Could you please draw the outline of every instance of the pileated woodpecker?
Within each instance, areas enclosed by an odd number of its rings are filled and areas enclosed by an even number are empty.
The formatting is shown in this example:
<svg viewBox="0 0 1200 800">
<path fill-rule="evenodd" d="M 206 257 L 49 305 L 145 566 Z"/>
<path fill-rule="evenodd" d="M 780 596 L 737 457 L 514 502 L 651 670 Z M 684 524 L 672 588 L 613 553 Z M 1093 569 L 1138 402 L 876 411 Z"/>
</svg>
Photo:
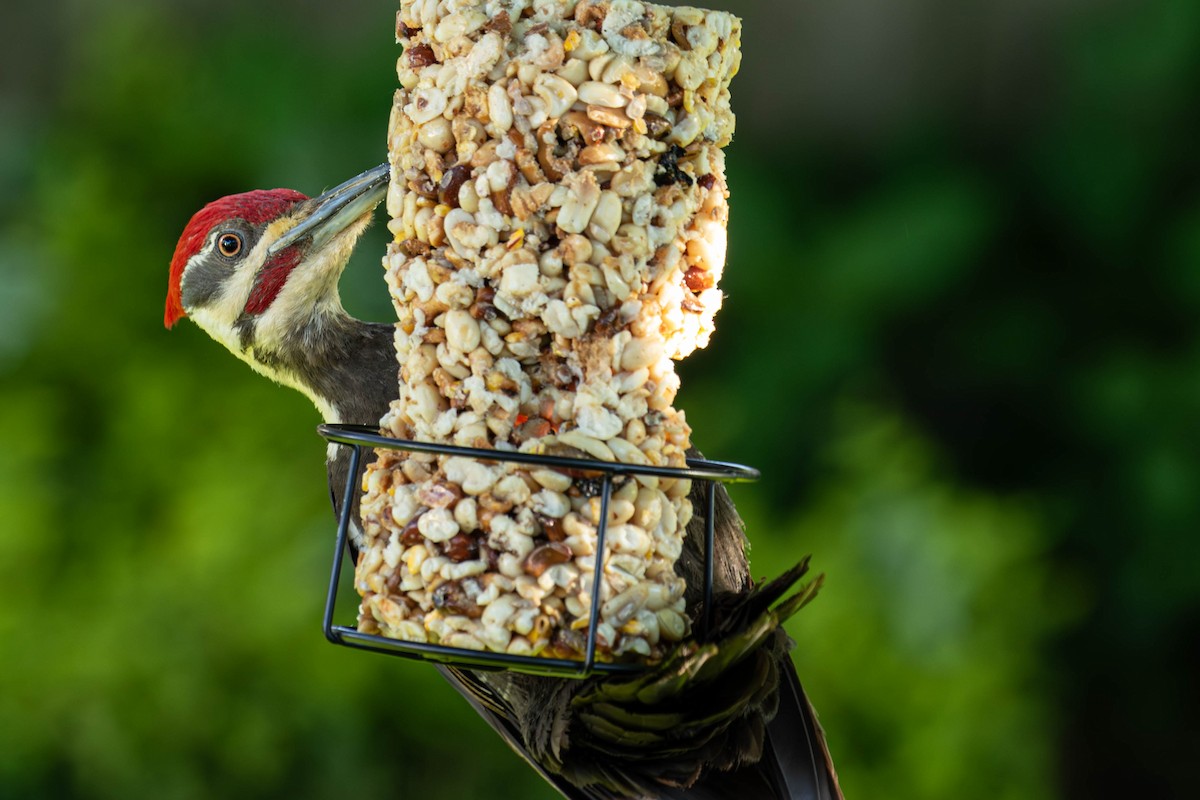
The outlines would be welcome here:
<svg viewBox="0 0 1200 800">
<path fill-rule="evenodd" d="M 807 568 L 805 561 L 775 580 L 752 587 L 741 523 L 723 489 L 717 497 L 713 627 L 704 641 L 685 644 L 662 665 L 636 677 L 606 676 L 581 681 L 438 666 L 439 670 L 504 739 L 569 800 L 615 800 L 619 798 L 776 798 L 821 800 L 842 797 L 824 739 L 788 655 L 789 642 L 779 623 L 812 597 L 818 580 L 783 598 Z M 384 163 L 313 199 L 288 189 L 254 191 L 225 197 L 204 207 L 187 224 L 172 259 L 164 322 L 169 328 L 185 315 L 254 369 L 309 396 L 326 421 L 376 425 L 397 393 L 398 368 L 393 347 L 393 325 L 355 320 L 342 308 L 337 285 L 352 250 L 387 188 L 390 167 Z M 703 525 L 699 512 L 690 529 L 678 567 L 689 584 L 689 609 L 695 612 L 701 580 Z M 336 512 L 348 468 L 343 448 L 331 448 L 328 467 Z"/>
</svg>

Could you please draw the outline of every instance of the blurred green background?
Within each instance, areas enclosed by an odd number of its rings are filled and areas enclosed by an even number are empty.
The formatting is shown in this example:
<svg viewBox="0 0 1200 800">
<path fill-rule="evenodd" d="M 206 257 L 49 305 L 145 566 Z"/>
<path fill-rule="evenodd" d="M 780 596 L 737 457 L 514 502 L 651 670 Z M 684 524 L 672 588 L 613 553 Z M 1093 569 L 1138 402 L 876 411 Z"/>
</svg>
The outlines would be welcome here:
<svg viewBox="0 0 1200 800">
<path fill-rule="evenodd" d="M 761 466 L 763 482 L 735 491 L 749 525 L 755 574 L 770 575 L 808 551 L 828 581 L 820 598 L 789 624 L 800 674 L 821 715 L 848 795 L 857 798 L 1058 798 L 1198 796 L 1200 622 L 1200 192 L 1200 5 L 1191 0 L 912 0 L 908 2 L 725 0 L 745 21 L 743 70 L 732 86 L 739 133 L 728 154 L 733 210 L 726 304 L 711 348 L 684 363 L 681 402 L 707 455 Z M 394 81 L 393 2 L 68 0 L 6 7 L 0 88 L 0 798 L 551 797 L 426 666 L 328 646 L 318 630 L 333 533 L 315 411 L 300 397 L 253 374 L 187 322 L 168 334 L 161 325 L 168 261 L 184 222 L 206 201 L 240 190 L 289 186 L 313 194 L 380 161 Z M 354 261 L 342 291 L 352 312 L 382 320 L 389 312 L 378 262 L 387 232 L 377 224 Z"/>
</svg>

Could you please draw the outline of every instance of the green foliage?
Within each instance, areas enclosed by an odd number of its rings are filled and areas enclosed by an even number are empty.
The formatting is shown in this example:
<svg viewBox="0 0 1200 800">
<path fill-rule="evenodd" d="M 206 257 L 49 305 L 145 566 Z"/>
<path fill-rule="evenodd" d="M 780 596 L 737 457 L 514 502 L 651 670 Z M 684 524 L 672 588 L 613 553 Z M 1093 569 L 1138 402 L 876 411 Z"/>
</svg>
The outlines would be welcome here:
<svg viewBox="0 0 1200 800">
<path fill-rule="evenodd" d="M 817 552 L 828 583 L 819 598 L 787 627 L 797 641 L 796 664 L 823 721 L 847 796 L 971 797 L 1051 798 L 1058 795 L 1047 781 L 1055 731 L 1042 664 L 1047 638 L 1072 617 L 1080 602 L 1075 593 L 1055 582 L 1045 561 L 1045 526 L 1035 502 L 1001 499 L 950 486 L 929 448 L 896 417 L 870 408 L 839 409 L 831 448 L 822 462 L 823 475 L 804 510 L 780 517 L 756 504 L 744 510 L 751 531 L 768 533 L 755 538 L 752 563 L 777 563 L 798 552 Z"/>
<path fill-rule="evenodd" d="M 732 89 L 740 133 L 728 156 L 733 207 L 726 301 L 711 348 L 684 362 L 681 402 L 706 454 L 762 467 L 763 483 L 734 492 L 747 520 L 755 574 L 772 577 L 809 552 L 827 584 L 789 624 L 801 677 L 820 714 L 848 793 L 863 798 L 1194 796 L 1196 642 L 1200 640 L 1200 435 L 1200 217 L 1194 100 L 1200 68 L 1200 5 L 1184 0 L 1100 4 L 977 2 L 931 12 L 932 4 L 784 4 L 730 3 L 746 20 L 746 62 Z M 11 10 L 0 68 L 0 765 L 0 797 L 552 797 L 429 667 L 328 646 L 318 630 L 333 533 L 315 413 L 301 397 L 256 377 L 186 321 L 168 334 L 160 325 L 168 261 L 181 226 L 204 203 L 228 192 L 288 185 L 312 194 L 381 160 L 394 80 L 393 4 L 177 2 L 65 3 L 52 12 Z M 390 313 L 376 261 L 387 231 L 372 229 L 342 286 L 350 310 L 380 320 Z"/>
</svg>

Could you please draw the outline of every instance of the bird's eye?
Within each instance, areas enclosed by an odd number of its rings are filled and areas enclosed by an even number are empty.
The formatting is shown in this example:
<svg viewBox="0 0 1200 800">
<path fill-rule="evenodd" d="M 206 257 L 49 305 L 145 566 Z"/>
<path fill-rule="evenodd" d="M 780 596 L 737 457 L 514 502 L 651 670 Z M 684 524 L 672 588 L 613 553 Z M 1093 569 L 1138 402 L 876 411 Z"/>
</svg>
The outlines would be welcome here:
<svg viewBox="0 0 1200 800">
<path fill-rule="evenodd" d="M 236 256 L 241 252 L 243 245 L 243 240 L 239 235 L 232 233 L 224 233 L 218 238 L 217 245 L 220 252 L 223 256 L 231 258 Z"/>
</svg>

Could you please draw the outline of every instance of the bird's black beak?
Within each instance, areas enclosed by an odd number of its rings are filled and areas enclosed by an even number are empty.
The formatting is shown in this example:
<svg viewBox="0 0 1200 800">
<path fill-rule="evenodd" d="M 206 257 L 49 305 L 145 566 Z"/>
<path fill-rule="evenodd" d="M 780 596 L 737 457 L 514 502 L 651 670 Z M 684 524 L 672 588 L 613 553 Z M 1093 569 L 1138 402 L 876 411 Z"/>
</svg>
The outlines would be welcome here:
<svg viewBox="0 0 1200 800">
<path fill-rule="evenodd" d="M 318 250 L 350 225 L 372 209 L 386 194 L 390 176 L 389 163 L 383 163 L 339 185 L 306 203 L 311 210 L 304 218 L 268 247 L 268 258 L 306 238 L 311 238 L 311 250 Z"/>
</svg>

